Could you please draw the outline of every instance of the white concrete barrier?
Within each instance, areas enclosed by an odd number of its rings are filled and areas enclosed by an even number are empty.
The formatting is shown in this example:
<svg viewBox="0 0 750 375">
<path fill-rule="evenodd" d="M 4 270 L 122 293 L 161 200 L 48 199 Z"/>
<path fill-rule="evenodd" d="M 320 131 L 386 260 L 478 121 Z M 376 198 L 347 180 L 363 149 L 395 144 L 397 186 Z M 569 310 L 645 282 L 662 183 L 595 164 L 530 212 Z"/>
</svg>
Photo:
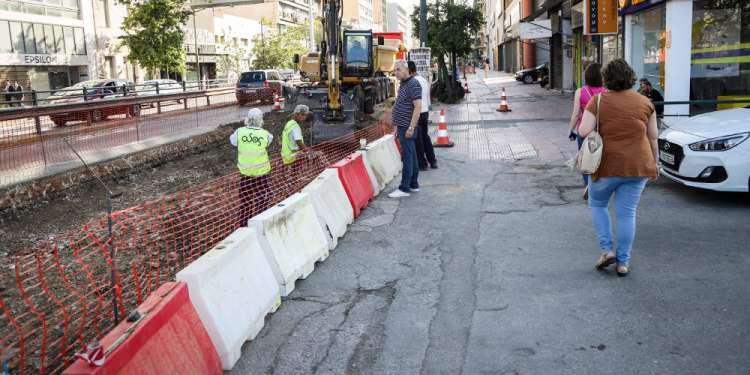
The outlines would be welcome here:
<svg viewBox="0 0 750 375">
<path fill-rule="evenodd" d="M 389 134 L 373 142 L 366 147 L 366 151 L 370 165 L 378 183 L 383 187 L 389 183 L 394 177 L 400 173 L 402 165 L 400 155 L 396 146 L 393 135 Z"/>
<path fill-rule="evenodd" d="M 262 249 L 255 229 L 247 228 L 239 228 L 208 252 L 177 273 L 177 280 L 187 283 L 190 299 L 207 331 L 219 355 L 224 370 L 230 370 L 241 356 L 241 347 L 245 341 L 253 339 L 263 327 L 266 315 L 275 311 L 280 304 L 280 289 L 271 267 Z"/>
<path fill-rule="evenodd" d="M 371 166 L 368 159 L 367 151 L 357 151 L 354 153 L 361 155 L 363 159 L 367 173 L 371 183 L 373 191 L 373 196 L 377 196 L 380 192 L 386 185 L 379 183 Z"/>
<path fill-rule="evenodd" d="M 313 271 L 315 262 L 324 260 L 329 254 L 328 244 L 311 199 L 308 193 L 296 193 L 276 205 L 250 219 L 248 226 L 257 229 L 261 246 L 270 264 L 281 290 L 281 295 L 286 296 L 294 290 L 296 279 L 305 278 Z"/>
<path fill-rule="evenodd" d="M 348 225 L 352 223 L 353 219 L 353 211 L 341 181 L 338 176 L 338 169 L 330 168 L 325 170 L 315 179 L 301 190 L 301 192 L 308 193 L 310 197 L 324 233 L 328 241 L 329 250 L 333 250 L 337 245 L 338 238 L 344 235 Z"/>
</svg>

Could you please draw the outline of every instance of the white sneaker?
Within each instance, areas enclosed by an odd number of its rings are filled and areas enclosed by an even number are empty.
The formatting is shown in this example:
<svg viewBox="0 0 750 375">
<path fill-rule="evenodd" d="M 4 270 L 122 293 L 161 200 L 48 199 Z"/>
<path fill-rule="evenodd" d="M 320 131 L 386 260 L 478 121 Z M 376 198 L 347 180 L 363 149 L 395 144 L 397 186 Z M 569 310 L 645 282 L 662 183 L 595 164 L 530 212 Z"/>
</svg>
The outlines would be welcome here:
<svg viewBox="0 0 750 375">
<path fill-rule="evenodd" d="M 399 188 L 388 194 L 389 199 L 390 198 L 398 198 L 411 196 L 409 195 L 411 194 L 401 191 Z"/>
</svg>

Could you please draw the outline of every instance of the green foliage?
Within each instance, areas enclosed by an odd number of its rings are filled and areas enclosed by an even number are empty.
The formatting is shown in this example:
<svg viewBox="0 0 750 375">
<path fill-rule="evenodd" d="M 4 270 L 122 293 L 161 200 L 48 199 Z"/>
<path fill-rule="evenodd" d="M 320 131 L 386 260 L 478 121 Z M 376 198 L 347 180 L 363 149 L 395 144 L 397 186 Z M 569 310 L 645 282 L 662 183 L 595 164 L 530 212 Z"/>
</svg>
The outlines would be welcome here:
<svg viewBox="0 0 750 375">
<path fill-rule="evenodd" d="M 188 0 L 119 0 L 119 2 L 127 6 L 128 14 L 122 24 L 122 30 L 126 34 L 120 37 L 122 45 L 127 46 L 130 52 L 127 58 L 130 62 L 136 63 L 151 72 L 158 70 L 173 72 L 178 72 L 184 70 L 185 54 L 183 50 L 184 36 L 184 27 L 190 14 L 186 4 Z"/>
<path fill-rule="evenodd" d="M 433 56 L 448 54 L 454 54 L 458 57 L 468 56 L 473 50 L 471 42 L 479 31 L 483 22 L 482 11 L 467 5 L 436 2 L 428 4 L 427 14 L 428 36 L 427 46 L 431 48 Z M 415 7 L 411 17 L 413 26 L 412 28 L 414 37 L 418 37 L 419 31 L 419 8 Z"/>
<path fill-rule="evenodd" d="M 238 77 L 241 72 L 242 60 L 247 59 L 249 55 L 248 51 L 241 47 L 236 47 L 225 44 L 223 46 L 224 54 L 220 55 L 217 60 L 217 70 L 228 78 L 233 78 Z"/>
<path fill-rule="evenodd" d="M 256 35 L 253 40 L 253 54 L 255 58 L 252 65 L 256 69 L 287 68 L 294 68 L 293 55 L 307 53 L 307 39 L 309 35 L 309 26 L 305 25 L 301 25 L 284 28 L 280 33 L 272 23 L 265 19 L 261 19 L 262 31 L 261 35 Z"/>
</svg>

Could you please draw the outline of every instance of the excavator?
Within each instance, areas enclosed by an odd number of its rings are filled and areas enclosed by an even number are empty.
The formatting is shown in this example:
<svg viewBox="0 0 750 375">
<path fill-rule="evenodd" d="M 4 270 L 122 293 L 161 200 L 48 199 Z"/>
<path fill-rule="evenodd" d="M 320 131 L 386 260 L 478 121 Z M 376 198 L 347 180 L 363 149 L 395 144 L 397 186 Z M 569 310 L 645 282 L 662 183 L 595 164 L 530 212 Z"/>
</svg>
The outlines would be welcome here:
<svg viewBox="0 0 750 375">
<path fill-rule="evenodd" d="M 306 83 L 298 87 L 291 104 L 306 104 L 312 110 L 314 117 L 312 127 L 312 142 L 317 143 L 339 137 L 359 129 L 359 125 L 363 115 L 373 113 L 375 105 L 394 95 L 395 87 L 394 79 L 388 75 L 393 69 L 397 54 L 406 50 L 400 41 L 377 36 L 375 40 L 372 30 L 359 30 L 342 28 L 342 0 L 322 0 L 323 14 L 322 23 L 324 36 L 319 46 L 319 52 L 310 51 L 301 56 L 295 56 L 295 63 Z"/>
</svg>

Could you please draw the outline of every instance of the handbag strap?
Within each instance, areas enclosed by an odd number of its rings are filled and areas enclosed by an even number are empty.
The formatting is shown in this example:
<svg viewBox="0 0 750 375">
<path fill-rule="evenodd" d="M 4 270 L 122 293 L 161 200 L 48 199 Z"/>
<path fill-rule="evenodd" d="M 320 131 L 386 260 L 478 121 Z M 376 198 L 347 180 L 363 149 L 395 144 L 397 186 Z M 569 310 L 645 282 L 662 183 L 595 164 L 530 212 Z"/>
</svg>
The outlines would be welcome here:
<svg viewBox="0 0 750 375">
<path fill-rule="evenodd" d="M 601 93 L 600 93 L 596 95 L 597 103 L 597 108 L 595 126 L 595 130 L 598 134 L 599 130 L 599 123 L 600 105 Z"/>
</svg>

